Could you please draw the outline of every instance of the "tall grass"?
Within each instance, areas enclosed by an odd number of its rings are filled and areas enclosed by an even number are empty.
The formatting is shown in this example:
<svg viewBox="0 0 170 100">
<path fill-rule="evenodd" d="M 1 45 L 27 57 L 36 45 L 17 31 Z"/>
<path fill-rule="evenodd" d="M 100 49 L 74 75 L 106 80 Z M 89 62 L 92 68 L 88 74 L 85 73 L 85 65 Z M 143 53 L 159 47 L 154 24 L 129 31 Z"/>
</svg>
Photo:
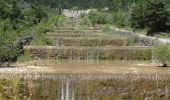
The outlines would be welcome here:
<svg viewBox="0 0 170 100">
<path fill-rule="evenodd" d="M 52 45 L 53 41 L 53 37 L 46 35 L 46 34 L 45 30 L 52 31 L 60 24 L 63 19 L 62 17 L 56 14 L 52 13 L 48 13 L 48 17 L 47 19 L 43 19 L 39 24 L 31 28 L 32 31 L 30 32 L 34 35 L 35 39 L 31 42 L 31 45 Z"/>
</svg>

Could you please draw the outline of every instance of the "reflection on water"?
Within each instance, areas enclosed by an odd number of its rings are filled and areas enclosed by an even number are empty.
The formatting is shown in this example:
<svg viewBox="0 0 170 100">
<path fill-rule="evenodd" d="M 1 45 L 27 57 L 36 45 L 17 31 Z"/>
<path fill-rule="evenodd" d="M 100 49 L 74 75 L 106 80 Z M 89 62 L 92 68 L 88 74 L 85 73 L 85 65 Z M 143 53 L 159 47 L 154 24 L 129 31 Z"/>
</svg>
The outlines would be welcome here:
<svg viewBox="0 0 170 100">
<path fill-rule="evenodd" d="M 76 79 L 72 80 L 71 78 L 66 80 L 58 79 L 39 78 L 37 79 L 17 78 L 13 79 L 7 78 L 9 79 L 0 79 L 0 100 L 147 100 L 169 100 L 170 98 L 170 81 L 168 80 L 161 81 L 159 80 L 150 80 L 144 79 L 134 80 L 128 81 L 130 80 L 109 79 L 105 80 L 99 80 L 95 79 L 89 80 L 82 80 Z"/>
<path fill-rule="evenodd" d="M 152 63 L 148 61 L 122 61 L 100 60 L 59 60 L 53 61 L 47 60 L 49 61 L 38 60 L 40 61 L 33 61 L 25 63 L 21 63 L 13 64 L 18 67 L 12 68 L 0 68 L 0 100 L 170 100 L 170 78 L 169 71 L 170 73 L 170 68 L 166 68 L 156 67 L 158 65 Z"/>
</svg>

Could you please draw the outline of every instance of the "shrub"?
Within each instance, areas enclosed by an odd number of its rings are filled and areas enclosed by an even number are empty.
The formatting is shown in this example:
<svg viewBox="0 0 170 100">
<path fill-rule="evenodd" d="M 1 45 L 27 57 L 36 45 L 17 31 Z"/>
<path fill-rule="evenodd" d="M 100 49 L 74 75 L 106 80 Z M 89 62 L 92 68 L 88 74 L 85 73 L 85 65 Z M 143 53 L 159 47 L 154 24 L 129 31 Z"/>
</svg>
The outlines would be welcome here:
<svg viewBox="0 0 170 100">
<path fill-rule="evenodd" d="M 93 25 L 94 26 L 97 24 L 106 24 L 107 22 L 107 20 L 105 14 L 101 12 L 95 11 L 91 11 L 88 15 L 88 17 Z"/>
<path fill-rule="evenodd" d="M 53 38 L 49 36 L 43 35 L 45 36 L 41 36 L 39 37 L 34 39 L 31 43 L 31 45 L 52 45 L 53 43 Z"/>
<path fill-rule="evenodd" d="M 31 59 L 33 58 L 29 55 L 21 55 L 23 56 L 19 56 L 17 59 L 18 62 L 25 62 L 33 60 Z"/>
<path fill-rule="evenodd" d="M 83 26 L 84 25 L 91 26 L 92 25 L 91 20 L 87 17 L 89 16 L 83 15 L 82 16 L 79 20 L 78 20 L 80 25 Z"/>
<path fill-rule="evenodd" d="M 0 49 L 0 65 L 2 65 L 6 62 L 10 62 L 15 61 L 17 60 L 17 56 L 21 55 L 19 53 L 19 49 L 16 47 L 12 45 L 7 45 L 5 46 L 1 46 Z"/>
<path fill-rule="evenodd" d="M 155 59 L 159 60 L 163 65 L 163 67 L 167 67 L 167 65 L 166 61 L 169 61 L 170 59 L 170 49 L 169 45 L 165 44 L 162 44 L 154 46 L 152 52 L 153 50 L 153 55 Z"/>
<path fill-rule="evenodd" d="M 138 35 L 134 35 L 130 36 L 127 36 L 127 43 L 128 47 L 129 45 L 133 45 L 134 44 L 138 41 L 139 37 Z"/>
</svg>

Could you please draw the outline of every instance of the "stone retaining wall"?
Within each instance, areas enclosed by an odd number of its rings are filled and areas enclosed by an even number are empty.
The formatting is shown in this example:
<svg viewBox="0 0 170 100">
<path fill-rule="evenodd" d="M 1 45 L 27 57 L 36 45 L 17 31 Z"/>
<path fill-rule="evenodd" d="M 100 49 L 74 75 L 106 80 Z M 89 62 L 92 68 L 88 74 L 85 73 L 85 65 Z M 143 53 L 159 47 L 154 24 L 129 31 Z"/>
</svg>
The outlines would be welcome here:
<svg viewBox="0 0 170 100">
<path fill-rule="evenodd" d="M 64 47 L 66 46 L 61 47 L 49 46 L 34 46 L 36 47 L 31 46 L 27 46 L 23 49 L 25 50 L 25 54 L 30 55 L 34 58 L 49 59 L 107 59 L 124 60 L 150 60 L 152 56 L 150 47 L 135 47 L 131 46 L 127 47 L 122 47 L 102 46 L 87 47 L 79 46 L 70 46 Z"/>
<path fill-rule="evenodd" d="M 101 37 L 97 38 L 60 38 L 56 39 L 54 45 L 56 46 L 60 45 L 58 46 L 123 46 L 127 44 L 126 39 L 122 38 L 109 39 L 105 38 L 100 38 Z"/>
</svg>

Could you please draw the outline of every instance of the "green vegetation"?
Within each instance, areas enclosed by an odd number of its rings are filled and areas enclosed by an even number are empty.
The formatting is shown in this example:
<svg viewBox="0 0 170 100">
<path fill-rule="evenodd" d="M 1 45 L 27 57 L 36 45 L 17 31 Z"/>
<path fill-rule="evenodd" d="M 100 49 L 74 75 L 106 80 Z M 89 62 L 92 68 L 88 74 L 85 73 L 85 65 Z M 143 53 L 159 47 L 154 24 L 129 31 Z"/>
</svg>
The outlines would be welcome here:
<svg viewBox="0 0 170 100">
<path fill-rule="evenodd" d="M 31 59 L 33 58 L 29 55 L 21 55 L 23 56 L 19 56 L 17 59 L 18 62 L 25 62 L 33 60 Z"/>
<path fill-rule="evenodd" d="M 154 33 L 159 32 L 165 32 L 166 30 L 166 25 L 168 16 L 167 15 L 167 8 L 166 10 L 165 5 L 162 1 L 158 0 L 153 0 L 149 1 L 145 2 L 147 3 L 141 4 L 135 4 L 132 6 L 131 15 L 131 20 L 132 26 L 135 30 L 137 28 L 141 29 L 146 28 L 147 30 L 147 35 L 154 35 Z"/>
<path fill-rule="evenodd" d="M 135 35 L 131 35 L 133 36 L 129 36 L 125 37 L 128 39 L 126 39 L 128 47 L 130 45 L 132 45 L 134 44 L 138 41 L 139 37 L 140 36 Z"/>
<path fill-rule="evenodd" d="M 170 38 L 170 33 L 158 33 L 160 34 L 156 34 L 155 37 L 160 38 Z"/>
<path fill-rule="evenodd" d="M 43 19 L 41 22 L 36 25 L 37 26 L 32 27 L 32 29 L 31 33 L 35 33 L 34 36 L 34 40 L 30 43 L 33 45 L 52 45 L 53 37 L 47 36 L 45 31 L 53 31 L 53 28 L 58 25 L 59 22 L 60 24 L 60 20 L 63 20 L 63 18 L 57 15 L 52 12 L 49 12 L 47 16 L 49 17 L 47 19 Z"/>
<path fill-rule="evenodd" d="M 106 24 L 107 22 L 106 15 L 103 13 L 101 13 L 96 11 L 92 12 L 94 11 L 90 12 L 88 17 L 93 25 L 94 27 L 95 25 L 96 24 Z"/>
<path fill-rule="evenodd" d="M 170 49 L 169 45 L 161 44 L 162 45 L 158 45 L 154 47 L 152 51 L 153 51 L 153 56 L 154 54 L 155 59 L 159 60 L 163 65 L 161 66 L 166 67 L 168 66 L 166 62 L 170 60 Z"/>
<path fill-rule="evenodd" d="M 32 39 L 33 38 L 34 38 L 33 42 L 30 44 L 39 45 L 39 44 L 46 45 L 51 45 L 52 43 L 52 38 L 45 35 L 45 33 L 51 29 L 57 22 L 60 18 L 54 11 L 42 5 L 40 5 L 36 3 L 34 4 L 22 1 L 13 0 L 15 1 L 9 0 L 1 0 L 0 5 L 0 52 L 0 59 L 1 65 L 5 62 L 7 62 L 16 61 L 18 56 L 20 56 L 23 52 L 23 46 L 30 43 Z"/>
<path fill-rule="evenodd" d="M 53 37 L 48 36 L 45 34 L 49 31 L 53 31 L 57 27 L 63 27 L 61 26 L 69 27 L 69 23 L 67 26 L 67 19 L 66 19 L 59 15 L 63 9 L 74 9 L 72 10 L 81 9 L 93 9 L 93 11 L 88 14 L 83 16 L 77 20 L 79 22 L 74 23 L 76 27 L 76 23 L 80 27 L 84 25 L 88 26 L 97 26 L 101 24 L 104 25 L 129 28 L 130 26 L 136 29 L 144 29 L 148 31 L 148 35 L 155 35 L 155 33 L 164 31 L 165 33 L 168 29 L 168 27 L 170 18 L 168 18 L 169 10 L 169 6 L 170 2 L 167 0 L 160 0 L 162 1 L 154 0 L 149 1 L 147 0 L 125 0 L 127 1 L 119 0 L 85 0 L 87 1 L 81 0 L 77 1 L 67 0 L 38 0 L 40 1 L 32 0 L 1 0 L 0 5 L 0 51 L 0 61 L 1 63 L 13 61 L 17 60 L 18 56 L 23 55 L 23 46 L 27 44 L 36 45 L 52 45 Z M 137 36 L 127 37 L 122 36 L 121 38 L 124 39 L 127 45 L 130 45 L 136 42 L 138 38 Z M 109 30 L 107 33 L 115 35 L 115 33 L 107 27 L 103 30 L 105 31 Z"/>
<path fill-rule="evenodd" d="M 14 61 L 16 60 L 18 55 L 19 55 L 19 49 L 18 48 L 13 46 L 14 45 L 6 45 L 8 46 L 4 46 L 0 47 L 0 66 L 2 67 L 5 62 L 9 62 Z"/>
</svg>

